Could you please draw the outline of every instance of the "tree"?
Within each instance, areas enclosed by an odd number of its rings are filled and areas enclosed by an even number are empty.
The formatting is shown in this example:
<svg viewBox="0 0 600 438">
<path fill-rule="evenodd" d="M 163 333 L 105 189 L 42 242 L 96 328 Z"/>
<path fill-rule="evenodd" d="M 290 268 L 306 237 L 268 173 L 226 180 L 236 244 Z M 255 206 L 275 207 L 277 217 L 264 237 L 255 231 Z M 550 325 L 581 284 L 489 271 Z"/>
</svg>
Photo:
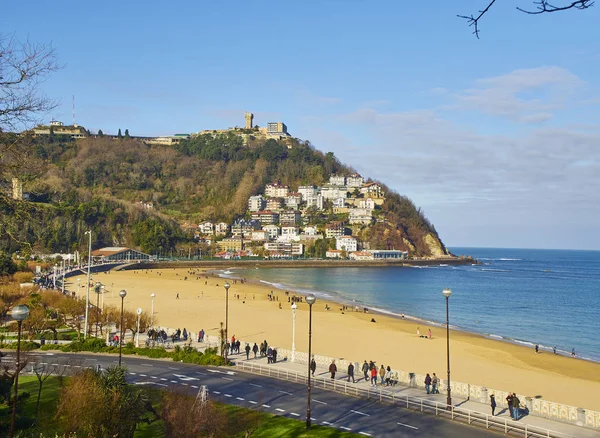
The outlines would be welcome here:
<svg viewBox="0 0 600 438">
<path fill-rule="evenodd" d="M 125 129 L 125 139 L 130 139 L 130 135 L 128 129 Z"/>
<path fill-rule="evenodd" d="M 567 2 L 557 6 L 548 2 L 548 0 L 534 0 L 533 3 L 535 5 L 534 9 L 516 7 L 517 10 L 526 14 L 533 15 L 563 11 L 571 9 L 582 10 L 590 8 L 594 5 L 594 0 L 567 0 Z M 477 16 L 471 15 L 467 16 L 463 15 L 456 15 L 460 18 L 466 19 L 470 27 L 473 26 L 474 30 L 473 32 L 479 40 L 479 21 L 490 9 L 497 0 L 488 0 L 487 6 L 482 10 L 480 10 Z"/>
<path fill-rule="evenodd" d="M 5 276 L 11 275 L 16 272 L 17 268 L 16 264 L 14 262 L 10 256 L 5 251 L 0 251 L 0 277 Z"/>
<path fill-rule="evenodd" d="M 103 131 L 100 129 L 99 131 L 98 129 L 98 134 L 96 134 L 100 137 L 103 137 L 104 135 Z"/>
<path fill-rule="evenodd" d="M 122 139 L 122 135 L 121 130 L 119 127 L 118 133 L 117 135 L 119 139 Z"/>
<path fill-rule="evenodd" d="M 52 374 L 59 378 L 63 376 L 67 370 L 67 367 L 75 366 L 79 368 L 83 364 L 84 360 L 73 357 L 68 364 L 56 362 L 52 363 L 44 363 L 36 362 L 33 366 L 33 370 L 38 380 L 39 385 L 35 413 L 36 419 L 37 421 L 39 410 L 39 405 L 41 397 L 43 384 Z"/>
</svg>

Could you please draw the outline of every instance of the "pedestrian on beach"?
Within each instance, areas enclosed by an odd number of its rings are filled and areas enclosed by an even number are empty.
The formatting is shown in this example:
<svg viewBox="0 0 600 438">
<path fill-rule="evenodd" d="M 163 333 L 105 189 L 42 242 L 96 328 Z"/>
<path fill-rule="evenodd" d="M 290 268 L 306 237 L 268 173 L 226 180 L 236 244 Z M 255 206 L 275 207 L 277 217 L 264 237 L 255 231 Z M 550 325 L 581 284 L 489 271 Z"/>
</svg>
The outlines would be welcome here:
<svg viewBox="0 0 600 438">
<path fill-rule="evenodd" d="M 386 371 L 384 365 L 382 364 L 379 370 L 379 375 L 381 382 L 381 384 L 382 386 L 385 382 L 385 375 Z"/>
<path fill-rule="evenodd" d="M 539 345 L 537 344 L 535 344 L 535 350 L 536 354 L 539 354 Z"/>
<path fill-rule="evenodd" d="M 247 358 L 247 360 L 249 360 L 249 356 L 251 349 L 248 342 L 247 344 L 246 342 L 245 350 Z"/>
<path fill-rule="evenodd" d="M 490 403 L 492 416 L 496 415 L 495 414 L 496 402 L 494 394 L 493 393 L 490 397 Z"/>
<path fill-rule="evenodd" d="M 331 374 L 331 378 L 332 380 L 335 379 L 335 375 L 337 371 L 337 367 L 335 364 L 335 360 L 333 360 L 329 367 L 329 371 Z"/>
<path fill-rule="evenodd" d="M 556 346 L 553 346 L 553 354 L 556 355 L 557 354 L 556 350 L 557 352 Z"/>
<path fill-rule="evenodd" d="M 574 357 L 576 356 L 575 349 L 573 348 L 571 353 L 571 357 L 575 358 Z"/>
<path fill-rule="evenodd" d="M 432 382 L 432 393 L 435 394 L 439 394 L 438 386 L 439 382 L 439 380 L 435 373 L 433 373 Z"/>
<path fill-rule="evenodd" d="M 310 364 L 310 369 L 312 373 L 313 378 L 316 370 L 316 362 L 314 358 L 315 357 L 313 357 Z"/>
<path fill-rule="evenodd" d="M 430 373 L 427 373 L 424 381 L 425 385 L 426 393 L 429 394 L 430 394 L 431 384 L 432 380 L 429 374 Z"/>
<path fill-rule="evenodd" d="M 416 332 L 418 337 L 422 336 L 420 334 L 420 327 L 417 327 L 417 331 Z"/>
<path fill-rule="evenodd" d="M 348 376 L 347 381 L 349 382 L 351 378 L 352 380 L 352 382 L 355 383 L 354 372 L 354 366 L 352 362 L 350 362 L 348 366 L 347 372 Z"/>
<path fill-rule="evenodd" d="M 374 365 L 371 370 L 371 386 L 376 386 L 377 382 L 377 369 Z"/>
<path fill-rule="evenodd" d="M 271 347 L 269 346 L 267 350 L 267 360 L 269 364 L 272 363 L 273 351 Z"/>
<path fill-rule="evenodd" d="M 431 339 L 432 339 L 432 334 L 431 329 L 428 329 L 428 338 Z"/>
<path fill-rule="evenodd" d="M 515 422 L 516 421 L 519 419 L 519 413 L 520 401 L 516 394 L 517 393 L 513 393 L 512 398 L 513 414 Z"/>
<path fill-rule="evenodd" d="M 254 358 L 256 359 L 258 350 L 259 350 L 258 346 L 255 342 L 252 348 L 252 350 L 254 354 Z"/>
<path fill-rule="evenodd" d="M 385 378 L 385 384 L 386 386 L 390 386 L 391 384 L 392 374 L 391 367 L 388 365 L 386 369 Z"/>
<path fill-rule="evenodd" d="M 179 293 L 176 294 L 176 299 L 179 299 Z"/>
<path fill-rule="evenodd" d="M 272 363 L 276 363 L 277 361 L 277 352 L 276 348 L 273 348 L 272 355 Z"/>
<path fill-rule="evenodd" d="M 508 406 L 509 413 L 511 418 L 513 418 L 513 406 L 512 401 L 513 403 L 513 398 L 512 393 L 509 393 L 506 399 Z"/>
<path fill-rule="evenodd" d="M 366 383 L 369 379 L 368 373 L 369 371 L 369 366 L 366 360 L 365 359 L 364 363 L 361 368 L 364 375 L 364 379 Z"/>
</svg>

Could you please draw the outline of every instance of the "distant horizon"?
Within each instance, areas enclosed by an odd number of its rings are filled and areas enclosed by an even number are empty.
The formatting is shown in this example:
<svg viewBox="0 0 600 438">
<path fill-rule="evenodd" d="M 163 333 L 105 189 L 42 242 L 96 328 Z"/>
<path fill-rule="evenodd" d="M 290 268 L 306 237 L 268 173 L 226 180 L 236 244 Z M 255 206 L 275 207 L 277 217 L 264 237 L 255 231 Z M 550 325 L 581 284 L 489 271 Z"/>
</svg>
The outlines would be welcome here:
<svg viewBox="0 0 600 438">
<path fill-rule="evenodd" d="M 466 246 L 446 245 L 445 243 L 446 248 L 451 249 L 455 248 L 468 249 L 487 249 L 510 250 L 528 250 L 551 251 L 570 251 L 593 252 L 600 252 L 600 249 L 587 249 L 565 248 L 538 248 L 516 247 L 505 247 L 483 246 Z"/>
</svg>

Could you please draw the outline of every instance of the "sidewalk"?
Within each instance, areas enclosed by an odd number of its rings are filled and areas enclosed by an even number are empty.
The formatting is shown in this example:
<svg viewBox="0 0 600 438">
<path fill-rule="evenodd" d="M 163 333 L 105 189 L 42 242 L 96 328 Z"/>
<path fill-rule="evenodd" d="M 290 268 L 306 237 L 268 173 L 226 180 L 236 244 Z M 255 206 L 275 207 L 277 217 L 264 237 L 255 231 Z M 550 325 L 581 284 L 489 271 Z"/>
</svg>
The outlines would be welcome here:
<svg viewBox="0 0 600 438">
<path fill-rule="evenodd" d="M 527 415 L 519 418 L 519 423 L 543 428 L 569 435 L 583 438 L 592 437 L 596 438 L 600 437 L 600 431 L 573 425 L 532 415 Z M 446 404 L 446 394 L 427 394 L 422 388 L 413 388 L 400 384 L 392 387 L 378 385 L 377 388 L 401 396 L 417 397 L 434 402 Z M 251 351 L 250 361 L 266 367 L 270 367 L 302 373 L 306 375 L 308 371 L 308 365 L 299 363 L 293 363 L 286 361 L 279 362 L 275 364 L 268 364 L 266 357 L 254 359 Z M 453 397 L 454 406 L 479 412 L 491 414 L 491 409 L 489 405 L 476 401 Z M 510 415 L 504 400 L 497 400 L 496 417 L 500 419 L 510 419 Z M 365 382 L 362 371 L 355 372 L 356 385 L 365 389 L 370 388 L 370 382 Z M 330 376 L 327 368 L 317 366 L 315 376 L 324 377 Z M 342 382 L 347 380 L 347 371 L 338 369 L 336 380 Z M 231 355 L 230 360 L 245 362 L 246 357 L 245 353 Z"/>
</svg>

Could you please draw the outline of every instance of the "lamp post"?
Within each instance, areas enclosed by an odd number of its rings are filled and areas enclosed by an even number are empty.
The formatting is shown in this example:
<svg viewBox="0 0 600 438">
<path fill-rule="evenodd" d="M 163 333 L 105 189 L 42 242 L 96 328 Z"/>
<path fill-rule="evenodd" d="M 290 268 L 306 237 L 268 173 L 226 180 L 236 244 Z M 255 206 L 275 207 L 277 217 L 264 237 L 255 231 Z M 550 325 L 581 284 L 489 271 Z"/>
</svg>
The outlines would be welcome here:
<svg viewBox="0 0 600 438">
<path fill-rule="evenodd" d="M 102 285 L 99 281 L 95 285 L 94 290 L 97 296 L 96 311 L 96 321 L 95 336 L 96 338 L 98 333 L 99 317 L 99 298 Z"/>
<path fill-rule="evenodd" d="M 311 392 L 311 371 L 310 367 L 312 354 L 311 352 L 312 330 L 312 306 L 316 301 L 315 296 L 311 294 L 306 297 L 306 301 L 309 305 L 309 334 L 308 338 L 309 342 L 308 347 L 308 381 L 307 388 L 307 406 L 306 427 L 308 431 L 311 427 L 311 400 L 310 396 Z"/>
<path fill-rule="evenodd" d="M 92 240 L 91 230 L 89 230 L 84 233 L 89 235 L 88 259 L 87 280 L 86 306 L 85 313 L 84 339 L 88 338 L 87 337 L 88 329 L 88 321 L 89 305 L 90 287 L 91 265 L 91 238 Z"/>
<path fill-rule="evenodd" d="M 451 392 L 450 379 L 450 364 L 449 341 L 449 298 L 452 294 L 452 290 L 448 288 L 444 288 L 442 292 L 446 299 L 446 317 L 447 339 L 447 408 L 450 409 L 452 408 Z"/>
<path fill-rule="evenodd" d="M 228 291 L 230 287 L 230 285 L 228 282 L 224 282 L 224 287 L 226 291 L 226 311 L 225 332 L 225 341 L 223 346 L 225 347 L 224 356 L 226 364 L 227 363 L 228 353 L 228 348 L 226 348 L 226 346 L 228 339 Z"/>
<path fill-rule="evenodd" d="M 121 313 L 121 325 L 120 327 L 121 331 L 121 335 L 119 341 L 119 367 L 121 367 L 122 353 L 123 336 L 124 332 L 124 311 L 123 313 L 124 305 L 124 299 L 127 294 L 126 290 L 122 290 L 118 293 L 122 300 Z"/>
<path fill-rule="evenodd" d="M 292 345 L 291 362 L 295 362 L 295 332 L 296 314 L 297 304 L 294 302 L 291 307 L 292 311 Z"/>
<path fill-rule="evenodd" d="M 17 321 L 18 325 L 17 351 L 16 364 L 16 369 L 14 381 L 14 397 L 13 404 L 12 417 L 10 431 L 10 437 L 13 438 L 14 436 L 14 431 L 16 415 L 16 410 L 18 394 L 18 381 L 20 369 L 20 343 L 22 323 L 29 315 L 29 308 L 25 305 L 18 305 L 12 308 L 11 314 L 12 318 Z"/>
<path fill-rule="evenodd" d="M 136 347 L 139 347 L 139 340 L 140 324 L 140 320 L 142 312 L 143 311 L 142 308 L 138 308 L 137 311 L 138 318 L 137 319 L 137 323 L 136 340 L 136 344 L 135 342 Z"/>
<path fill-rule="evenodd" d="M 66 261 L 62 260 L 62 278 L 61 287 L 61 291 L 64 296 L 65 293 L 65 262 Z"/>
<path fill-rule="evenodd" d="M 104 310 L 104 302 L 105 286 L 103 285 L 101 285 L 102 302 L 101 305 L 102 313 Z"/>
<path fill-rule="evenodd" d="M 151 295 L 152 304 L 151 311 L 151 327 L 153 327 L 154 308 L 154 301 L 155 295 L 153 292 Z"/>
</svg>

